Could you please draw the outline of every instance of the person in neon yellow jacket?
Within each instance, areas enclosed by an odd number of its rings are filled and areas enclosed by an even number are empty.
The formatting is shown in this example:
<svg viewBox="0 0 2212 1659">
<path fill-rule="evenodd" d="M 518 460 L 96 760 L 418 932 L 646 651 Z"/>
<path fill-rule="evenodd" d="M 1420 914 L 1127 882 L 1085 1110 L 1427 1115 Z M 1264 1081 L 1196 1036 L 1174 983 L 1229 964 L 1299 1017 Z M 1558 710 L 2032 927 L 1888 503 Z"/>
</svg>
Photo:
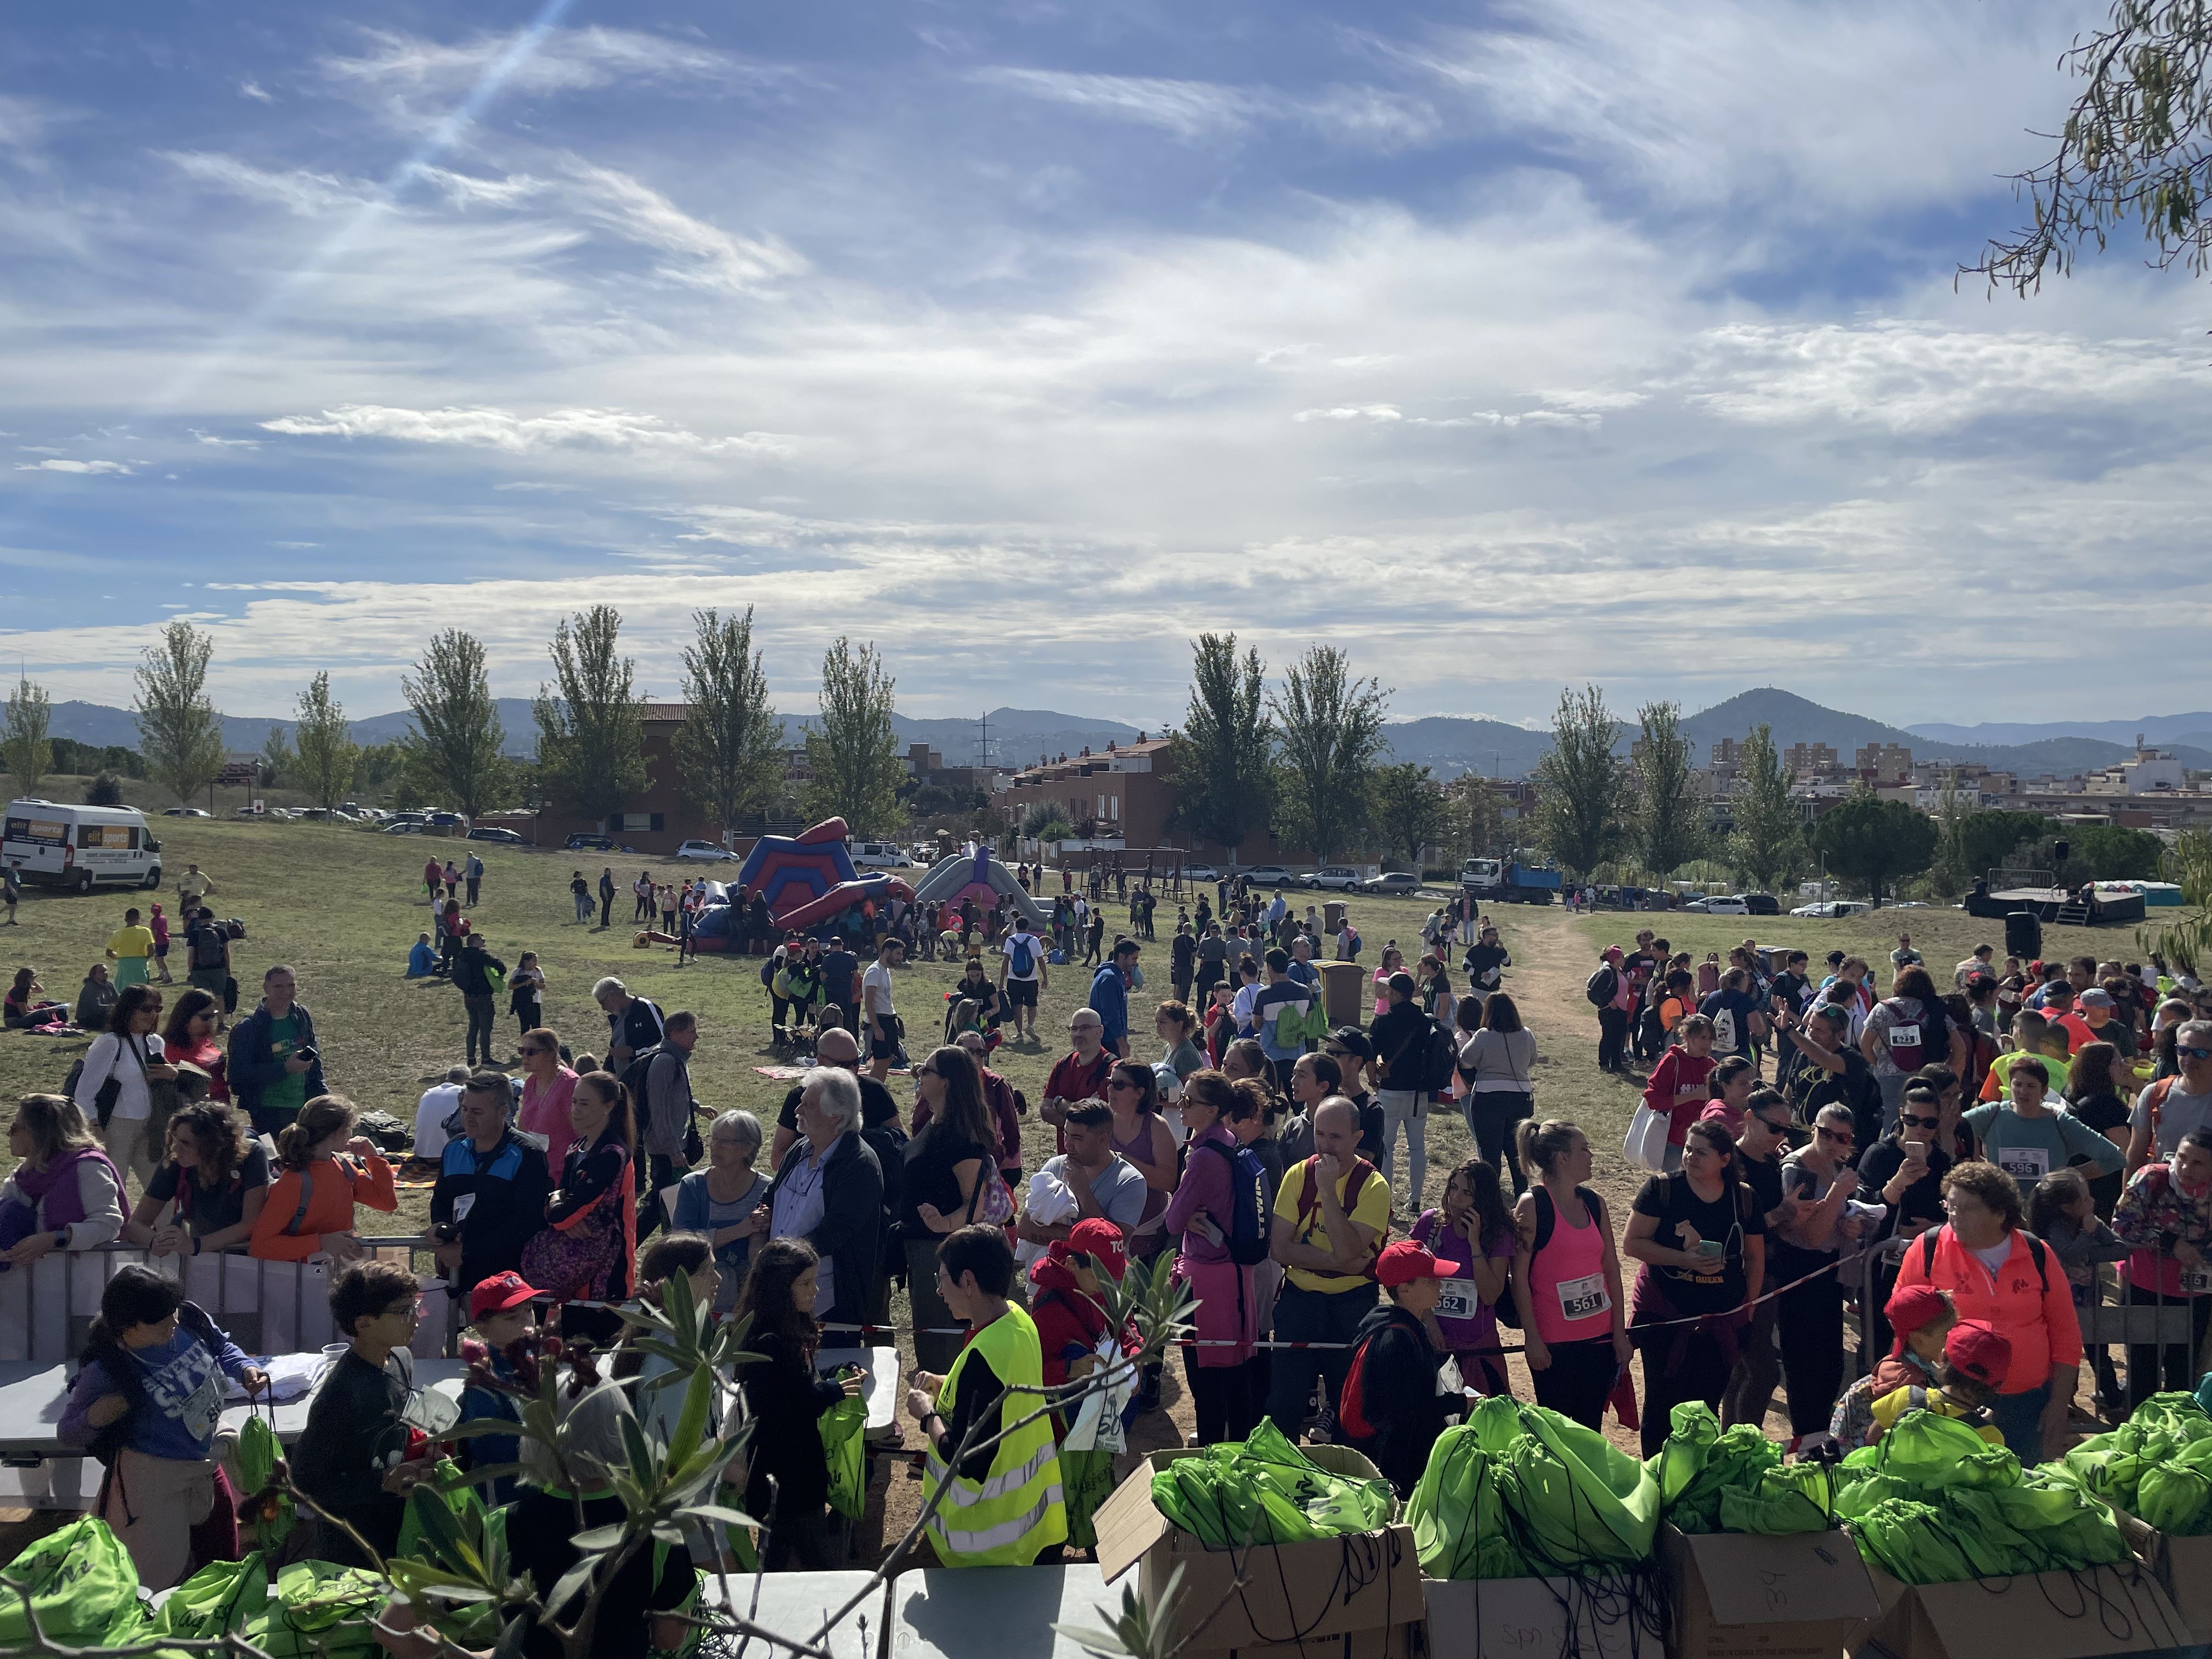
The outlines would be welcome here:
<svg viewBox="0 0 2212 1659">
<path fill-rule="evenodd" d="M 945 1487 L 926 1530 L 939 1559 L 946 1567 L 1030 1565 L 1067 1538 L 1057 1448 L 1042 1386 L 1042 1363 L 1037 1329 L 1025 1310 L 1008 1301 L 1015 1263 L 1002 1226 L 969 1225 L 949 1234 L 939 1249 L 937 1287 L 950 1311 L 970 1328 L 967 1342 L 944 1377 L 917 1371 L 906 1403 L 927 1437 L 925 1504 Z M 969 1455 L 957 1456 L 972 1427 L 975 1431 Z"/>
</svg>

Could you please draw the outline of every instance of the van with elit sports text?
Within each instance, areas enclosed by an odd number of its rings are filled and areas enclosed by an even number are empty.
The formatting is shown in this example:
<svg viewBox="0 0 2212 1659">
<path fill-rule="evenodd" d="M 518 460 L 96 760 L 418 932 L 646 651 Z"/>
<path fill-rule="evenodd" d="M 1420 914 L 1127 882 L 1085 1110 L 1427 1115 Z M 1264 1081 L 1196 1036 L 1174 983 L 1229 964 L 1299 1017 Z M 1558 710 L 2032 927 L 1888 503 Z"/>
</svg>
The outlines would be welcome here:
<svg viewBox="0 0 2212 1659">
<path fill-rule="evenodd" d="M 142 812 L 132 807 L 100 807 L 23 798 L 9 803 L 0 836 L 0 860 L 16 867 L 25 884 L 58 887 L 83 895 L 101 885 L 158 888 L 161 880 L 161 843 L 151 836 Z"/>
</svg>

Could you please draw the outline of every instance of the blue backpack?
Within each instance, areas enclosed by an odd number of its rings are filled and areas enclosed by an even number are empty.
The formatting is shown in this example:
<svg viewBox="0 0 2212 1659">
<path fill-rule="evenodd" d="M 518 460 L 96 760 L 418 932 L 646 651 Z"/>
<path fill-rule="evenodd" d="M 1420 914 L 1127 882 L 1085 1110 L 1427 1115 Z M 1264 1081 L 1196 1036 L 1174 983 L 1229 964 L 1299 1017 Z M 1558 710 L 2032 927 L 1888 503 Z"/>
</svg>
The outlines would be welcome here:
<svg viewBox="0 0 2212 1659">
<path fill-rule="evenodd" d="M 1016 976 L 1025 979 L 1033 972 L 1036 964 L 1034 950 L 1026 935 L 1018 934 L 1012 942 L 1009 957 L 1010 972 Z"/>
<path fill-rule="evenodd" d="M 1224 1228 L 1224 1243 L 1235 1264 L 1251 1267 L 1269 1258 L 1270 1246 L 1266 1167 L 1256 1152 L 1248 1146 L 1231 1148 L 1214 1139 L 1199 1143 L 1228 1160 L 1231 1169 L 1232 1205 L 1229 1224 Z"/>
</svg>

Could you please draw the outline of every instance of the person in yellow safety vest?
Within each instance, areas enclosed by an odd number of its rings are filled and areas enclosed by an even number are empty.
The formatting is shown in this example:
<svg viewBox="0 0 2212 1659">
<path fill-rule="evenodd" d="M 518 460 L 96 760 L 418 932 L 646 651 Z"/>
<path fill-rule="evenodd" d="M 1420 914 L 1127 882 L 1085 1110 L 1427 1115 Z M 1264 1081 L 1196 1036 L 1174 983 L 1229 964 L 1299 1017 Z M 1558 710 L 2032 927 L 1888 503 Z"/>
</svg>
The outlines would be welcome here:
<svg viewBox="0 0 2212 1659">
<path fill-rule="evenodd" d="M 949 1310 L 970 1328 L 967 1342 L 944 1377 L 917 1371 L 906 1403 L 927 1437 L 925 1504 L 945 1487 L 926 1530 L 939 1561 L 947 1567 L 1030 1565 L 1067 1538 L 1057 1448 L 1042 1386 L 1042 1363 L 1037 1329 L 1026 1311 L 1007 1301 L 1016 1265 L 1003 1226 L 969 1225 L 947 1235 L 938 1253 L 937 1288 Z M 955 1468 L 951 1463 L 973 1426 L 975 1447 Z"/>
</svg>

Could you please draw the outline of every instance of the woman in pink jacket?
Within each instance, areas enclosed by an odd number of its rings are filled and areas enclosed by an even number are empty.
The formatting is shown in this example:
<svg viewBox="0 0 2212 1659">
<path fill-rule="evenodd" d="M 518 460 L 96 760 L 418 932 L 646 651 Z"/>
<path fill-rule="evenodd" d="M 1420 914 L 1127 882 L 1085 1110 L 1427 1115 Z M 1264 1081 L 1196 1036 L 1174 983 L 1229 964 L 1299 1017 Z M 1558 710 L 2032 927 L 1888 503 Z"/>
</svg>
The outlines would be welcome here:
<svg viewBox="0 0 2212 1659">
<path fill-rule="evenodd" d="M 1194 1073 L 1184 1083 L 1183 1118 L 1190 1139 L 1184 1171 L 1164 1214 L 1165 1230 L 1182 1237 L 1176 1273 L 1196 1295 L 1196 1346 L 1183 1351 L 1200 1445 L 1245 1438 L 1257 1424 L 1265 1403 L 1265 1387 L 1256 1359 L 1259 1304 L 1253 1266 L 1236 1262 L 1225 1241 L 1233 1221 L 1240 1146 L 1230 1125 L 1254 1112 L 1251 1101 L 1219 1071 L 1209 1068 Z M 1263 1207 L 1269 1194 L 1261 1189 L 1255 1198 Z M 1264 1206 L 1258 1217 L 1262 1229 L 1269 1224 Z"/>
</svg>

